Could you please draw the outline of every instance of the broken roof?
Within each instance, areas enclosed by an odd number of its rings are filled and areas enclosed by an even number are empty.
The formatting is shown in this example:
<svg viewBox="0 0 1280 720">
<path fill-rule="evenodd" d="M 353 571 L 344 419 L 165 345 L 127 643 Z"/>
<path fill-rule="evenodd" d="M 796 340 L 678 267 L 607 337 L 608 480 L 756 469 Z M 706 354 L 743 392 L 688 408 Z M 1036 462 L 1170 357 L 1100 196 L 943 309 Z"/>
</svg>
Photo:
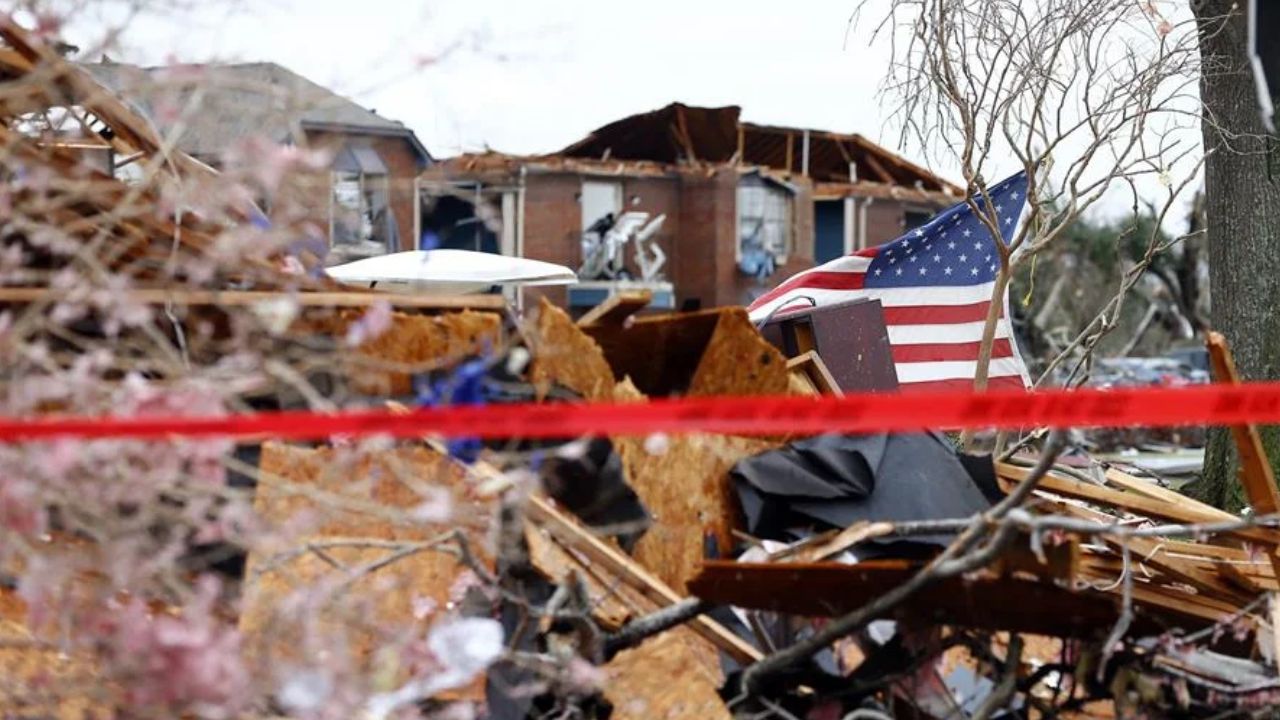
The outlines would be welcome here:
<svg viewBox="0 0 1280 720">
<path fill-rule="evenodd" d="M 217 157 L 239 139 L 252 135 L 265 135 L 276 143 L 295 140 L 300 130 L 320 130 L 401 137 L 410 143 L 422 164 L 429 164 L 432 158 L 411 130 L 398 121 L 390 120 L 278 64 L 268 62 L 220 65 L 197 65 L 147 68 L 109 61 L 81 65 L 101 83 L 125 97 L 165 134 L 174 130 L 176 115 L 185 114 L 178 147 L 197 157 Z M 193 99 L 200 104 L 196 112 L 181 112 Z"/>
<path fill-rule="evenodd" d="M 926 191 L 960 194 L 960 189 L 928 170 L 856 134 L 843 134 L 818 130 L 760 125 L 742 122 L 739 106 L 705 108 L 673 103 L 655 111 L 633 115 L 600 127 L 583 139 L 561 150 L 559 154 L 569 157 L 653 161 L 662 163 L 695 162 L 727 163 L 736 161 L 808 176 L 819 182 L 843 182 L 867 180 Z M 808 152 L 803 148 L 807 138 Z"/>
<path fill-rule="evenodd" d="M 445 182 L 476 181 L 498 183 L 510 182 L 522 170 L 532 173 L 570 173 L 600 177 L 672 177 L 681 173 L 713 174 L 719 170 L 715 166 L 665 163 L 648 160 L 627 160 L 615 156 L 608 159 L 554 155 L 515 155 L 490 150 L 476 153 L 467 153 L 435 162 L 422 177 L 426 182 Z M 849 181 L 846 177 L 843 181 L 814 183 L 813 194 L 817 199 L 832 199 L 848 197 L 879 198 L 910 202 L 951 204 L 956 198 L 943 192 L 868 180 Z M 785 183 L 790 174 L 769 167 L 744 165 L 739 170 L 745 172 L 759 172 L 769 178 Z"/>
</svg>

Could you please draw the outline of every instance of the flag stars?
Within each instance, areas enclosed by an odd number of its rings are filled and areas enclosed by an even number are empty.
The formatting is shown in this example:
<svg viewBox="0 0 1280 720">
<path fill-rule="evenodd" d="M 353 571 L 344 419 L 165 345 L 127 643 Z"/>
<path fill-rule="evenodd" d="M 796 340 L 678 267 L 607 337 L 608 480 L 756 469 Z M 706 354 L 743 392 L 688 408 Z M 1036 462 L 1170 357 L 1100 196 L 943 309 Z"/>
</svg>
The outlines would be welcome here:
<svg viewBox="0 0 1280 720">
<path fill-rule="evenodd" d="M 977 267 L 975 267 L 971 269 L 971 275 L 976 276 L 978 275 L 979 271 Z"/>
<path fill-rule="evenodd" d="M 908 259 L 913 263 L 916 262 L 918 258 L 918 256 L 912 256 Z"/>
<path fill-rule="evenodd" d="M 969 257 L 965 254 L 960 254 L 959 258 L 962 263 L 967 262 L 967 257 Z"/>
<path fill-rule="evenodd" d="M 916 228 L 914 232 L 915 236 L 918 237 L 923 237 L 925 233 L 923 229 L 921 228 Z"/>
<path fill-rule="evenodd" d="M 969 228 L 965 228 L 963 232 L 963 236 L 967 238 L 971 236 L 971 232 Z"/>
<path fill-rule="evenodd" d="M 897 276 L 902 276 L 903 272 L 902 268 L 898 268 L 894 271 Z"/>
<path fill-rule="evenodd" d="M 975 242 L 974 245 L 974 249 L 978 251 L 982 250 L 982 246 L 981 242 Z"/>
<path fill-rule="evenodd" d="M 880 268 L 876 268 L 874 272 L 875 276 L 880 276 L 882 273 L 882 269 Z"/>
<path fill-rule="evenodd" d="M 948 267 L 944 268 L 944 274 L 949 276 L 953 273 L 952 268 L 948 266 Z"/>
<path fill-rule="evenodd" d="M 933 259 L 935 263 L 939 263 L 941 259 L 941 255 L 939 254 L 934 254 Z"/>
<path fill-rule="evenodd" d="M 927 274 L 927 268 L 923 266 L 919 268 L 919 274 L 923 276 Z"/>
<path fill-rule="evenodd" d="M 957 244 L 953 241 L 949 241 L 947 245 L 948 249 L 955 249 L 956 245 Z"/>
<path fill-rule="evenodd" d="M 1012 216 L 1008 216 L 1004 218 L 1004 224 L 1009 226 L 1012 222 Z"/>
</svg>

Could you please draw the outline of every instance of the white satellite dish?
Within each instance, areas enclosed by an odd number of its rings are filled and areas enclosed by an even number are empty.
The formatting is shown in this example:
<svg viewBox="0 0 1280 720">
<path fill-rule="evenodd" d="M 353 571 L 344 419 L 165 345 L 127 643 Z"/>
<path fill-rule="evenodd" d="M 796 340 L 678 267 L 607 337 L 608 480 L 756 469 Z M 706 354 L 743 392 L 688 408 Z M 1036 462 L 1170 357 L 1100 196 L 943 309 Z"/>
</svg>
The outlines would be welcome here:
<svg viewBox="0 0 1280 720">
<path fill-rule="evenodd" d="M 453 294 L 482 292 L 496 286 L 525 285 L 566 285 L 578 282 L 576 274 L 567 267 L 536 260 L 458 249 L 439 249 L 424 251 L 409 251 L 372 257 L 325 269 L 329 276 L 343 283 L 406 292 L 436 294 Z"/>
</svg>

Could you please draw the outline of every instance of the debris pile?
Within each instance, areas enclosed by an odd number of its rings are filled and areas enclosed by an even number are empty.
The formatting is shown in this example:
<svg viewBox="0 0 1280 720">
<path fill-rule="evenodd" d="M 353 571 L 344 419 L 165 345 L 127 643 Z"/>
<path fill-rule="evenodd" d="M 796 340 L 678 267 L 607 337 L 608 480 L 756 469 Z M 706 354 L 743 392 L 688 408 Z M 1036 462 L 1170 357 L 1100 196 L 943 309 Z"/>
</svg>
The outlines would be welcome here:
<svg viewBox="0 0 1280 720">
<path fill-rule="evenodd" d="M 1253 428 L 1235 428 L 1252 514 L 1236 517 L 1112 464 L 1067 462 L 1062 433 L 1030 434 L 1017 452 L 970 456 L 936 433 L 847 436 L 607 435 L 556 439 L 329 437 L 315 443 L 87 440 L 0 448 L 0 531 L 5 535 L 0 704 L 12 716 L 461 717 L 705 718 L 770 717 L 1220 716 L 1267 706 L 1277 695 L 1274 596 L 1278 590 L 1277 486 Z M 234 202 L 204 215 L 175 190 L 219 181 L 216 173 L 170 151 L 129 108 L 12 24 L 1 24 L 0 68 L 8 89 L 28 102 L 3 106 L 7 115 L 68 102 L 112 149 L 152 163 L 151 180 L 132 187 L 87 167 L 65 143 L 4 129 L 2 170 L 18 221 L 4 225 L 4 245 L 23 258 L 0 291 L 4 414 L 221 414 L 285 408 L 379 407 L 396 413 L 441 404 L 632 402 L 678 397 L 813 395 L 896 388 L 882 328 L 862 334 L 866 362 L 852 364 L 818 312 L 757 329 L 741 307 L 645 315 L 646 292 L 619 293 L 577 321 L 547 301 L 518 314 L 497 295 L 419 297 L 345 288 L 318 272 L 287 270 L 281 256 L 299 227 L 245 223 L 252 211 Z M 1217 381 L 1236 381 L 1225 344 L 1210 343 Z M 861 318 L 873 304 L 838 310 Z"/>
</svg>

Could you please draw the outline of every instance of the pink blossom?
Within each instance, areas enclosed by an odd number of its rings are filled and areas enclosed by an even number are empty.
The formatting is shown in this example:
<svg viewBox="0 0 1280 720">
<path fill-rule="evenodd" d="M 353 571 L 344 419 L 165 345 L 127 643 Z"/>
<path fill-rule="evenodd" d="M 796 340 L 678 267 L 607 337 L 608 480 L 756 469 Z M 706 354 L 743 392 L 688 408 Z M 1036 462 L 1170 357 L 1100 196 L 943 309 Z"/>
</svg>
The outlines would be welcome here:
<svg viewBox="0 0 1280 720">
<path fill-rule="evenodd" d="M 97 620 L 106 640 L 104 649 L 111 671 L 124 679 L 128 700 L 139 707 L 200 708 L 204 710 L 221 709 L 223 717 L 233 715 L 244 699 L 250 678 L 241 658 L 241 640 L 238 630 L 213 617 L 212 610 L 220 589 L 218 581 L 210 575 L 199 579 L 196 598 L 184 607 L 181 615 L 153 615 L 138 598 L 110 608 Z"/>
</svg>

